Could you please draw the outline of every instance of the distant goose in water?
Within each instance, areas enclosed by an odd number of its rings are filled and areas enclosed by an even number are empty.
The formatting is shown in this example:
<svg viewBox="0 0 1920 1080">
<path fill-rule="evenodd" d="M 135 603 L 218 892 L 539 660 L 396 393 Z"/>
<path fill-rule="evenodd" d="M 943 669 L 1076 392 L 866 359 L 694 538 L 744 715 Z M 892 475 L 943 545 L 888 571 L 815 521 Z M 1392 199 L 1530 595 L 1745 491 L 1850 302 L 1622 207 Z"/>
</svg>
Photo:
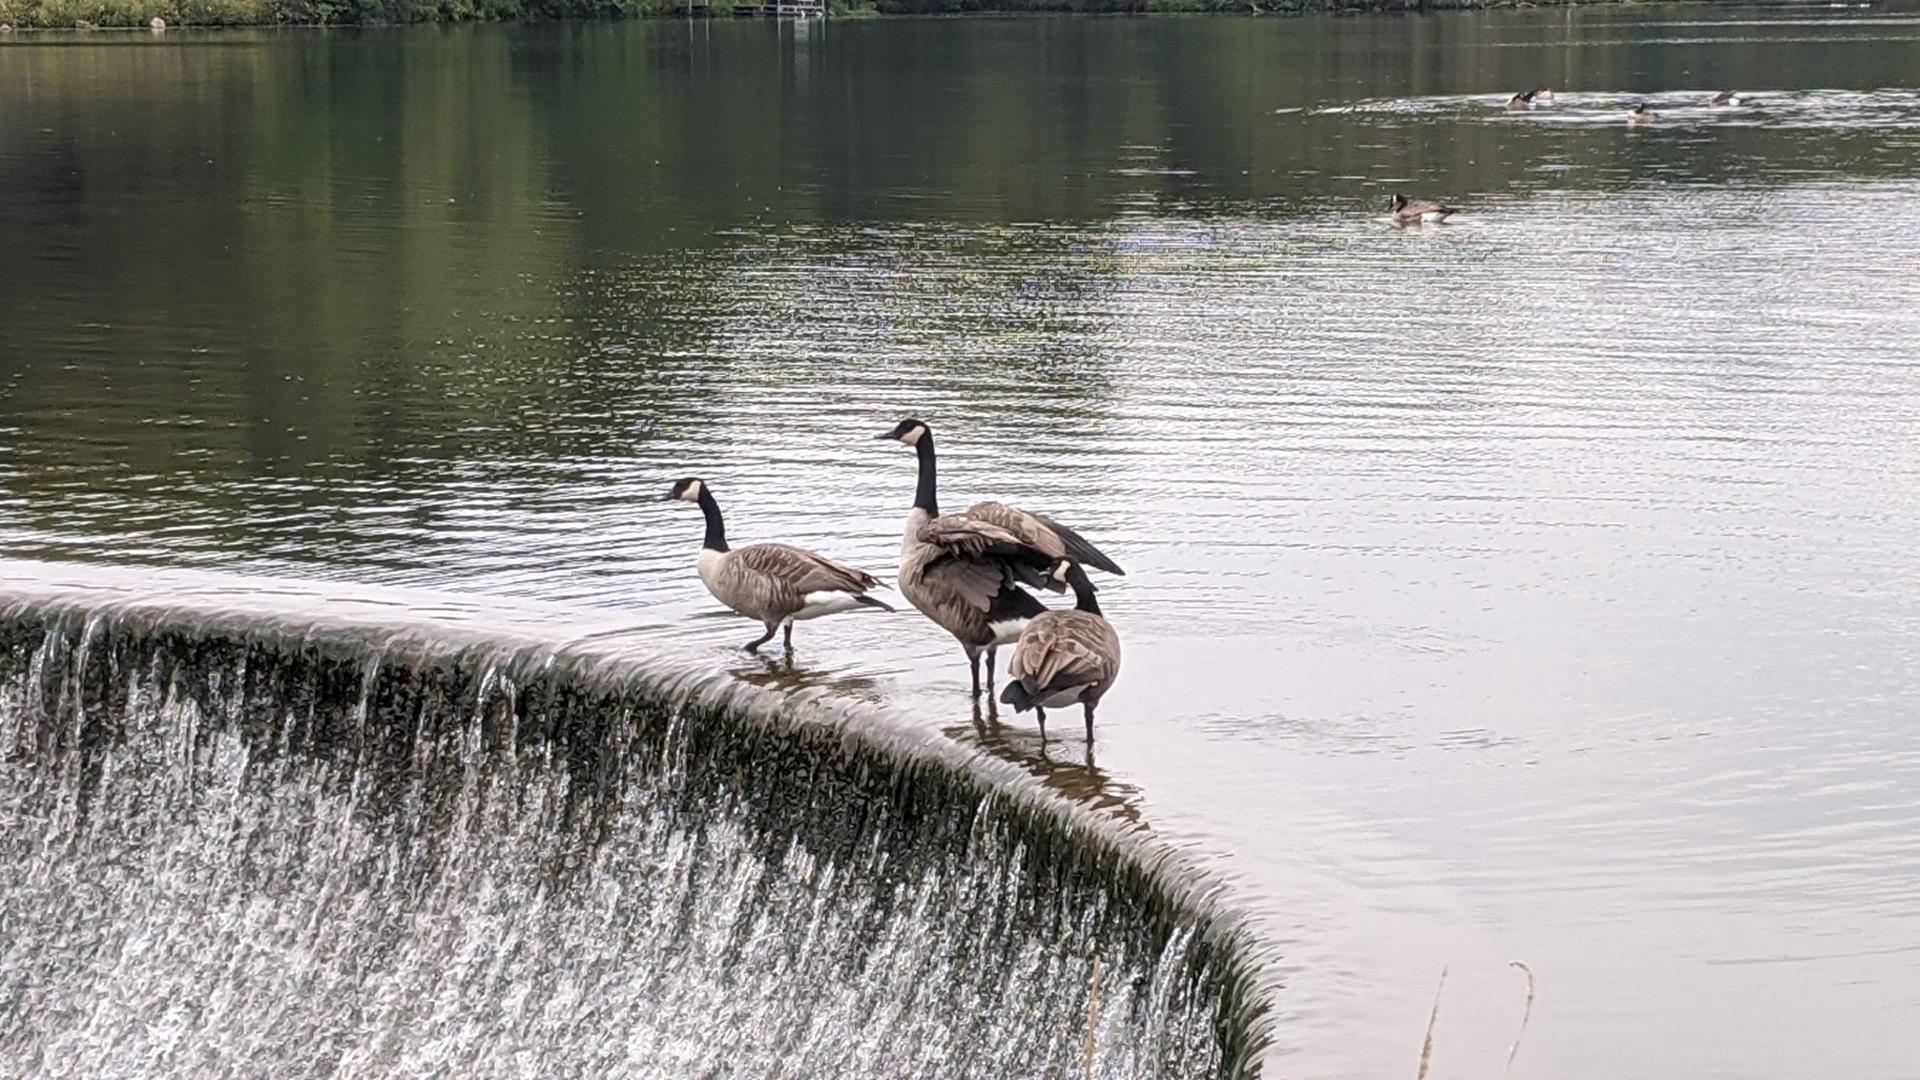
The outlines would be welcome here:
<svg viewBox="0 0 1920 1080">
<path fill-rule="evenodd" d="M 1100 611 L 1092 584 L 1079 564 L 1063 559 L 1050 576 L 1071 586 L 1077 599 L 1073 611 L 1050 611 L 1034 618 L 1019 638 L 1007 670 L 1011 680 L 1000 697 L 1018 712 L 1035 709 L 1043 739 L 1045 734 L 1045 708 L 1083 705 L 1087 739 L 1092 740 L 1095 707 L 1117 678 L 1121 653 L 1118 635 Z"/>
<path fill-rule="evenodd" d="M 1405 225 L 1425 222 L 1440 223 L 1458 211 L 1454 208 L 1427 200 L 1410 200 L 1405 195 L 1396 193 L 1392 196 L 1391 211 L 1394 221 L 1398 224 Z"/>
<path fill-rule="evenodd" d="M 1506 109 L 1516 111 L 1526 110 L 1532 108 L 1536 98 L 1543 92 L 1538 89 L 1516 93 L 1507 100 Z M 1552 100 L 1549 92 L 1548 100 Z"/>
<path fill-rule="evenodd" d="M 730 550 L 720 510 L 706 481 L 692 477 L 676 482 L 664 499 L 697 503 L 703 512 L 707 531 L 698 560 L 698 574 L 710 593 L 729 609 L 762 623 L 767 632 L 744 647 L 754 652 L 784 627 L 784 644 L 791 649 L 792 623 L 864 607 L 892 611 L 890 606 L 865 594 L 880 584 L 872 575 L 839 564 L 801 548 L 779 543 L 760 543 Z"/>
<path fill-rule="evenodd" d="M 1543 87 L 1533 92 L 1532 100 L 1534 104 L 1552 104 L 1556 98 L 1553 89 Z"/>
<path fill-rule="evenodd" d="M 1709 107 L 1737 107 L 1742 103 L 1738 94 L 1730 89 L 1724 89 L 1708 98 L 1705 104 Z"/>
<path fill-rule="evenodd" d="M 1647 105 L 1643 102 L 1638 104 L 1628 113 L 1627 120 L 1629 126 L 1645 126 L 1655 124 L 1658 115 L 1648 109 Z"/>
<path fill-rule="evenodd" d="M 958 639 L 969 660 L 975 696 L 981 692 L 980 659 L 985 655 L 988 687 L 992 685 L 995 649 L 1017 639 L 1029 621 L 1048 610 L 1020 585 L 1061 589 L 1061 584 L 1050 576 L 1051 568 L 1065 558 L 1120 576 L 1124 571 L 1077 533 L 1047 517 L 993 502 L 977 503 L 961 514 L 941 516 L 936 496 L 936 459 L 932 433 L 926 424 L 910 417 L 876 438 L 896 440 L 916 450 L 919 469 L 916 495 L 904 528 L 898 589 L 915 608 Z"/>
</svg>

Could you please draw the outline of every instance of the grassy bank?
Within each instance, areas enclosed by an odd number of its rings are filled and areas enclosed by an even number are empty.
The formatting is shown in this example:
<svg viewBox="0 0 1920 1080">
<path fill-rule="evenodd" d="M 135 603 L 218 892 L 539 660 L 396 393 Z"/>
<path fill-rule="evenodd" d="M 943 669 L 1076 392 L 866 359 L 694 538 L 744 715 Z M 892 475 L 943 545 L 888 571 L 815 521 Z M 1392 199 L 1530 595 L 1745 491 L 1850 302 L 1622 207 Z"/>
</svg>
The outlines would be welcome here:
<svg viewBox="0 0 1920 1080">
<path fill-rule="evenodd" d="M 157 16 L 172 26 L 303 25 L 388 24 L 479 20 L 606 19 L 660 16 L 684 12 L 687 0 L 0 0 L 0 23 L 23 28 L 71 28 L 81 21 L 99 27 L 144 27 Z M 1281 13 L 1341 11 L 1418 11 L 1518 6 L 1519 0 L 829 0 L 830 11 L 845 15 L 884 14 L 1042 13 L 1066 12 L 1110 14 L 1172 12 Z M 713 0 L 712 11 L 725 15 L 733 5 L 732 0 Z"/>
</svg>

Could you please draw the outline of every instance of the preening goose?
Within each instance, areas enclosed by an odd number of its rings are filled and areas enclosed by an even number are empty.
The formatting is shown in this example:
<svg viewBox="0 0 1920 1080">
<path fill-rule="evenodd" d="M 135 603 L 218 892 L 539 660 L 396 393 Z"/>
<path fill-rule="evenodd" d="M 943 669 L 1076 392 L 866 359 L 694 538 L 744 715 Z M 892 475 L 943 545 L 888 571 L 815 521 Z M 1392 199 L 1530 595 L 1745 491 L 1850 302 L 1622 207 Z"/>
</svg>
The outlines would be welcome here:
<svg viewBox="0 0 1920 1080">
<path fill-rule="evenodd" d="M 936 463 L 933 436 L 926 424 L 910 417 L 876 438 L 896 440 L 916 450 L 919 470 L 916 497 L 905 523 L 898 588 L 914 607 L 957 638 L 970 662 L 974 695 L 981 693 L 980 660 L 985 655 L 988 687 L 992 684 L 996 646 L 1016 640 L 1028 621 L 1047 609 L 1020 585 L 1061 589 L 1048 573 L 1062 558 L 1119 575 L 1124 571 L 1076 532 L 1047 517 L 993 502 L 977 503 L 962 514 L 940 515 L 936 491 Z"/>
<path fill-rule="evenodd" d="M 1403 225 L 1426 222 L 1439 223 L 1456 213 L 1457 209 L 1427 200 L 1409 199 L 1403 194 L 1396 193 L 1391 198 L 1391 212 L 1395 223 Z"/>
<path fill-rule="evenodd" d="M 1506 109 L 1513 111 L 1518 111 L 1531 109 L 1535 99 L 1542 91 L 1536 90 L 1515 93 L 1506 103 Z"/>
<path fill-rule="evenodd" d="M 1724 89 L 1708 98 L 1705 104 L 1709 107 L 1738 107 L 1741 102 L 1739 95 L 1731 89 Z"/>
<path fill-rule="evenodd" d="M 730 550 L 720 509 L 706 481 L 692 477 L 676 482 L 664 499 L 697 503 L 703 512 L 707 531 L 698 560 L 698 574 L 710 593 L 729 609 L 763 623 L 765 634 L 744 646 L 751 653 L 784 628 L 784 644 L 791 649 L 792 623 L 865 607 L 889 611 L 893 608 L 866 593 L 880 584 L 872 575 L 839 564 L 804 549 L 780 543 L 760 543 Z"/>
<path fill-rule="evenodd" d="M 1079 564 L 1063 559 L 1055 568 L 1051 577 L 1072 587 L 1077 599 L 1073 611 L 1050 611 L 1033 619 L 1021 635 L 1007 669 L 1011 680 L 1000 697 L 1018 712 L 1035 709 L 1044 739 L 1046 708 L 1080 703 L 1084 709 L 1087 739 L 1092 740 L 1095 707 L 1117 678 L 1120 662 L 1120 643 L 1116 632 L 1100 611 L 1092 584 Z"/>
<path fill-rule="evenodd" d="M 1654 124 L 1657 120 L 1657 114 L 1650 110 L 1643 101 L 1628 112 L 1627 119 L 1628 126 L 1644 126 Z"/>
</svg>

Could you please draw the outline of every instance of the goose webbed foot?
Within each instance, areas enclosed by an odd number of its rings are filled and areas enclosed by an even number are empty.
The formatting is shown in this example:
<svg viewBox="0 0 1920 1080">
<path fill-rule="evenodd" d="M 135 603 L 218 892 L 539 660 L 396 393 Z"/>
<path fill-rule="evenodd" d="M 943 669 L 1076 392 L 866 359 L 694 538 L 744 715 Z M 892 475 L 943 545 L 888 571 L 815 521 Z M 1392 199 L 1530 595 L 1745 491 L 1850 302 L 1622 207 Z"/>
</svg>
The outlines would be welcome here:
<svg viewBox="0 0 1920 1080">
<path fill-rule="evenodd" d="M 750 653 L 756 653 L 760 646 L 772 639 L 776 632 L 776 627 L 770 626 L 762 636 L 748 643 L 744 646 L 744 650 Z"/>
</svg>

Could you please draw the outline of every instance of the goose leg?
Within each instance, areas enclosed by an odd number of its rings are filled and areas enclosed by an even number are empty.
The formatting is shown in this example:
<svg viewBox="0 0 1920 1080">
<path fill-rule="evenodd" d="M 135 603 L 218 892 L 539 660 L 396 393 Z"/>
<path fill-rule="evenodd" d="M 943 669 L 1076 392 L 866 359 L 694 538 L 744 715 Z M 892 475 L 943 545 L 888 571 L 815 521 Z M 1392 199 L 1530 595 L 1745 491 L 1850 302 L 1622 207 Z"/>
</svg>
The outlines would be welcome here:
<svg viewBox="0 0 1920 1080">
<path fill-rule="evenodd" d="M 979 663 L 980 659 L 979 653 L 971 648 L 967 653 L 969 658 L 972 678 L 972 695 L 978 697 L 981 692 L 980 669 Z"/>
<path fill-rule="evenodd" d="M 789 620 L 784 623 L 783 638 L 783 642 L 785 649 L 790 653 L 792 649 L 792 621 Z"/>
<path fill-rule="evenodd" d="M 1044 743 L 1046 735 L 1045 722 L 1046 716 L 1044 707 L 1036 707 L 1036 711 L 1041 736 Z"/>
<path fill-rule="evenodd" d="M 985 652 L 986 680 L 987 691 L 991 699 L 994 682 L 994 674 L 996 651 L 996 646 L 990 645 Z"/>
<path fill-rule="evenodd" d="M 744 646 L 746 652 L 756 652 L 760 646 L 771 640 L 777 630 L 777 624 L 768 624 L 765 634 Z"/>
<path fill-rule="evenodd" d="M 1084 705 L 1085 716 L 1086 736 L 1089 745 L 1093 740 L 1094 705 L 1089 702 Z"/>
</svg>

